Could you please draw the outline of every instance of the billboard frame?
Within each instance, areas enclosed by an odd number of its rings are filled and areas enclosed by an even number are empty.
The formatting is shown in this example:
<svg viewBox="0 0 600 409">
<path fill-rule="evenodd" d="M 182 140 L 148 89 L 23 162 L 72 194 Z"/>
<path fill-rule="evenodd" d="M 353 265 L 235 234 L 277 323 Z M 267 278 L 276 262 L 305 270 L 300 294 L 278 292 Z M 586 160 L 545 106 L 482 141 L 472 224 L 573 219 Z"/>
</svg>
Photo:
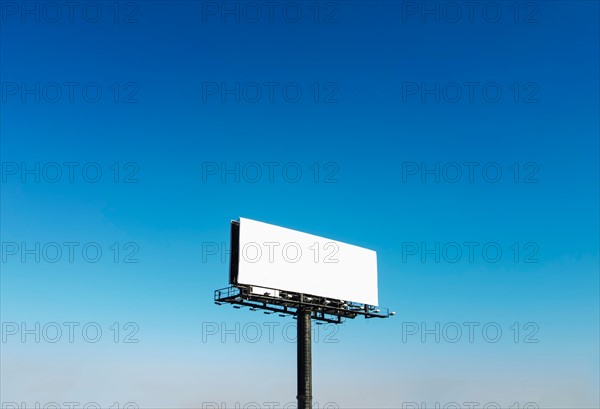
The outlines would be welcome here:
<svg viewBox="0 0 600 409">
<path fill-rule="evenodd" d="M 345 242 L 247 218 L 231 221 L 229 277 L 229 285 L 243 284 L 251 286 L 280 289 L 298 293 L 312 294 L 331 299 L 344 300 L 373 305 L 379 304 L 378 294 L 377 251 Z M 294 256 L 289 256 L 286 249 L 294 248 Z M 276 250 L 277 246 L 284 246 Z"/>
</svg>

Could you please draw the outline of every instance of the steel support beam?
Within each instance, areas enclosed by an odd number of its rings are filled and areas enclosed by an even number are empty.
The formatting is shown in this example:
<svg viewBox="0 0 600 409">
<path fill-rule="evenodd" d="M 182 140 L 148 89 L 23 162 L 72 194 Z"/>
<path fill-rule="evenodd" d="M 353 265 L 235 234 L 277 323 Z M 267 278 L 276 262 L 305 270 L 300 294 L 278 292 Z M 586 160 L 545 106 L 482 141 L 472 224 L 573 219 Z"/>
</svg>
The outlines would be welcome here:
<svg viewBox="0 0 600 409">
<path fill-rule="evenodd" d="M 297 319 L 297 392 L 298 409 L 312 409 L 312 371 L 311 336 L 311 312 L 304 309 L 299 309 Z"/>
</svg>

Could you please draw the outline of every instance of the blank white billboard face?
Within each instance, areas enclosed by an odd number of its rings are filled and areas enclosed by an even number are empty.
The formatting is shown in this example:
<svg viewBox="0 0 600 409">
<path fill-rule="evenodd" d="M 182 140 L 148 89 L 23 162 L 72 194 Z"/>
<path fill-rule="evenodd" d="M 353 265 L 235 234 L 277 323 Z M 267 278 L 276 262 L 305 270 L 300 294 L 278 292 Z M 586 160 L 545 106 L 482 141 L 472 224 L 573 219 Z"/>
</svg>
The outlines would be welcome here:
<svg viewBox="0 0 600 409">
<path fill-rule="evenodd" d="M 236 283 L 263 287 L 373 305 L 378 305 L 377 273 L 377 260 L 375 251 L 309 234 L 240 217 L 239 238 L 239 260 Z"/>
</svg>

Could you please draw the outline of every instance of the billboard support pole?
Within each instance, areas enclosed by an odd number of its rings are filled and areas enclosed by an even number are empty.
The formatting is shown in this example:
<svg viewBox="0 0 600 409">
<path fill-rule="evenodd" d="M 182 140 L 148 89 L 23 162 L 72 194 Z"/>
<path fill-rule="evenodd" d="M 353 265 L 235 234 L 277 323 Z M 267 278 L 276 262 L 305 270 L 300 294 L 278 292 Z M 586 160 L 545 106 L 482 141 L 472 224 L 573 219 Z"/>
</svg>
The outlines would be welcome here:
<svg viewBox="0 0 600 409">
<path fill-rule="evenodd" d="M 298 409 L 312 409 L 312 366 L 311 343 L 311 314 L 310 310 L 302 308 L 298 310 L 297 321 L 297 391 Z"/>
</svg>

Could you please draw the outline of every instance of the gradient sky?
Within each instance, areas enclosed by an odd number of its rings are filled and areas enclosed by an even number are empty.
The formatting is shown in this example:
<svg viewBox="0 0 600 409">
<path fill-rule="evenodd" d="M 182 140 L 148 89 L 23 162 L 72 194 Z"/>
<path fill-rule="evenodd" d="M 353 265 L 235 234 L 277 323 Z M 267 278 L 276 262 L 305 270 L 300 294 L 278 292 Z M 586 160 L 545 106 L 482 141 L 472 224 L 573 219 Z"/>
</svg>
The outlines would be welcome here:
<svg viewBox="0 0 600 409">
<path fill-rule="evenodd" d="M 294 320 L 213 305 L 213 290 L 227 286 L 228 255 L 206 253 L 208 246 L 229 242 L 229 220 L 247 217 L 374 249 L 378 254 L 380 304 L 398 313 L 388 321 L 353 319 L 338 327 L 320 326 L 313 346 L 314 402 L 342 407 L 457 407 L 496 403 L 503 408 L 599 408 L 599 5 L 597 1 L 477 2 L 472 10 L 462 2 L 350 1 L 205 2 L 203 1 L 74 2 L 72 9 L 62 3 L 1 1 L 0 22 L 1 242 L 1 402 L 27 405 L 72 402 L 151 408 L 192 408 L 215 402 L 230 407 L 295 402 L 295 345 L 285 333 Z M 465 242 L 476 242 L 473 261 L 465 253 L 453 263 L 453 242 L 465 251 Z M 87 341 L 80 330 L 91 323 L 103 331 L 98 342 Z M 503 250 L 496 263 L 480 251 L 486 245 Z M 279 162 L 270 182 L 264 162 Z M 70 343 L 65 322 L 78 323 Z M 64 243 L 76 243 L 72 263 Z M 421 250 L 434 249 L 438 242 L 440 259 Z M 52 323 L 64 331 L 55 343 Z M 254 163 L 264 172 L 254 183 Z M 469 162 L 479 163 L 469 181 Z M 97 262 L 90 261 L 98 247 L 103 253 Z M 31 331 L 22 341 L 21 322 Z M 303 175 L 294 183 L 293 170 L 300 168 Z M 475 327 L 472 343 L 465 322 Z M 457 165 L 463 175 L 453 182 Z M 223 174 L 239 166 L 240 174 Z M 53 262 L 57 245 L 63 253 Z M 257 327 L 264 332 L 252 342 Z M 216 163 L 218 174 L 207 172 Z M 493 182 L 497 168 L 503 175 Z"/>
</svg>

